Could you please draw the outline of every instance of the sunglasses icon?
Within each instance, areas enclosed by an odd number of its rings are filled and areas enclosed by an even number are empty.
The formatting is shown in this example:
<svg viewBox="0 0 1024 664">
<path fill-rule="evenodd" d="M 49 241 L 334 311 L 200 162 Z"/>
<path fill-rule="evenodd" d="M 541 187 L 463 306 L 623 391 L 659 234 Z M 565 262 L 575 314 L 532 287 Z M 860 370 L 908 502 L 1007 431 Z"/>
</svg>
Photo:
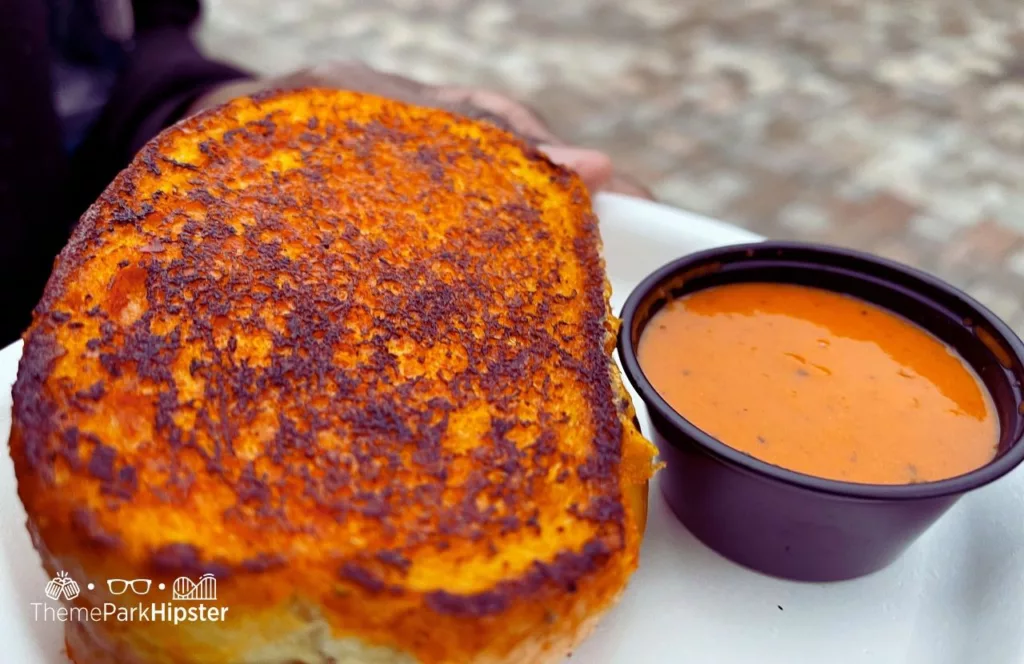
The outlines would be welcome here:
<svg viewBox="0 0 1024 664">
<path fill-rule="evenodd" d="M 151 580 L 147 579 L 135 579 L 131 580 L 117 579 L 108 579 L 107 584 L 109 592 L 114 595 L 122 595 L 130 588 L 135 595 L 145 595 L 150 591 L 151 585 Z"/>
</svg>

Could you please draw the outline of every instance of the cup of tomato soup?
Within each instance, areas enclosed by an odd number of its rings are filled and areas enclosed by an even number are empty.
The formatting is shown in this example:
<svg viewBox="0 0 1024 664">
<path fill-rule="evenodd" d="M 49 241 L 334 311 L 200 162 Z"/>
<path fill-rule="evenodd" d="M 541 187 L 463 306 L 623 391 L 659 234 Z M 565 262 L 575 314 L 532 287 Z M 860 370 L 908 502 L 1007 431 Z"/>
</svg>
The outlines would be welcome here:
<svg viewBox="0 0 1024 664">
<path fill-rule="evenodd" d="M 790 242 L 766 242 L 723 247 L 686 256 L 655 271 L 633 291 L 623 308 L 618 350 L 627 377 L 645 402 L 663 463 L 660 485 L 668 504 L 687 528 L 704 543 L 735 562 L 774 576 L 809 581 L 843 580 L 864 575 L 887 566 L 963 495 L 998 479 L 1024 461 L 1024 345 L 1005 323 L 969 296 L 925 273 L 871 255 L 839 248 Z"/>
</svg>

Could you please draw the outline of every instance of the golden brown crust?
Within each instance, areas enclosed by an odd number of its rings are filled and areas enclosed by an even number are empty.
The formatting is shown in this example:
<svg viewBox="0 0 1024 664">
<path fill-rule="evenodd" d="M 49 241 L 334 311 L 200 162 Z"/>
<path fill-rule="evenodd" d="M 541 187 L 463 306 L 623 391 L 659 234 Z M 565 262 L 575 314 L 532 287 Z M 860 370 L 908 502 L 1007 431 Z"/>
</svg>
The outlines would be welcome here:
<svg viewBox="0 0 1024 664">
<path fill-rule="evenodd" d="M 627 425 L 608 351 L 611 329 L 597 226 L 582 182 L 507 133 L 443 113 L 350 93 L 310 90 L 237 101 L 189 120 L 157 137 L 89 210 L 61 255 L 28 334 L 15 391 L 11 446 L 21 494 L 48 566 L 77 566 L 80 574 L 125 578 L 126 570 L 170 584 L 177 575 L 216 574 L 222 602 L 254 625 L 296 597 L 315 609 L 336 635 L 348 634 L 410 654 L 422 662 L 489 661 L 483 653 L 513 653 L 539 634 L 553 657 L 576 641 L 588 618 L 612 601 L 635 565 L 641 515 L 628 492 L 647 478 L 624 475 L 624 456 L 649 460 L 650 451 Z M 148 625 L 102 637 L 125 640 L 135 652 L 181 634 L 165 626 Z M 142 662 L 237 661 L 201 658 L 203 637 L 194 635 L 188 654 L 142 656 Z M 222 637 L 240 648 L 275 639 L 269 620 L 257 635 Z"/>
</svg>

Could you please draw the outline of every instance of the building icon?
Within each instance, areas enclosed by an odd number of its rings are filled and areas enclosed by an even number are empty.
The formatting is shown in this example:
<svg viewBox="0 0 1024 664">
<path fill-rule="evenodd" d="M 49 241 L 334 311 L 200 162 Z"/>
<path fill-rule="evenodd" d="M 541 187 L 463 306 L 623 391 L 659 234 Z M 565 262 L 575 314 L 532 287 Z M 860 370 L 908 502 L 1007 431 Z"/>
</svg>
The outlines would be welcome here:
<svg viewBox="0 0 1024 664">
<path fill-rule="evenodd" d="M 80 593 L 80 588 L 76 582 L 64 571 L 60 571 L 57 576 L 50 580 L 45 587 L 45 594 L 50 600 L 58 601 L 63 598 L 69 601 L 74 600 Z"/>
<path fill-rule="evenodd" d="M 173 584 L 172 589 L 172 599 L 182 601 L 211 601 L 217 599 L 216 579 L 212 574 L 206 573 L 199 580 L 194 582 L 188 577 L 183 576 L 176 579 Z"/>
</svg>

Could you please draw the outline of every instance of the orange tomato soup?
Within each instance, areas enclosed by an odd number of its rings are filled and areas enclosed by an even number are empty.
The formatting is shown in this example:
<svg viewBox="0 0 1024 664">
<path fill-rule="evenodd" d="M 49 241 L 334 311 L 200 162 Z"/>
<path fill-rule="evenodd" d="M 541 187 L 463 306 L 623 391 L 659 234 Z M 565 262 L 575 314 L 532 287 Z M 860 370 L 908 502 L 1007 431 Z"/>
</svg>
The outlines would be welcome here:
<svg viewBox="0 0 1024 664">
<path fill-rule="evenodd" d="M 991 397 L 971 368 L 941 340 L 895 314 L 848 296 L 805 286 L 764 283 L 722 285 L 695 292 L 666 305 L 650 320 L 639 341 L 638 360 L 651 384 L 673 408 L 694 425 L 731 447 L 772 464 L 813 476 L 859 483 L 902 484 L 932 481 L 963 474 L 989 462 L 996 454 L 998 423 Z"/>
</svg>

